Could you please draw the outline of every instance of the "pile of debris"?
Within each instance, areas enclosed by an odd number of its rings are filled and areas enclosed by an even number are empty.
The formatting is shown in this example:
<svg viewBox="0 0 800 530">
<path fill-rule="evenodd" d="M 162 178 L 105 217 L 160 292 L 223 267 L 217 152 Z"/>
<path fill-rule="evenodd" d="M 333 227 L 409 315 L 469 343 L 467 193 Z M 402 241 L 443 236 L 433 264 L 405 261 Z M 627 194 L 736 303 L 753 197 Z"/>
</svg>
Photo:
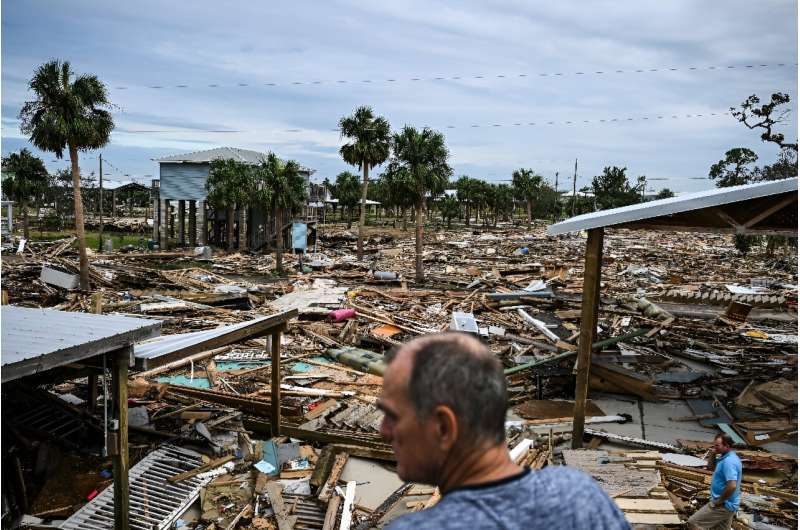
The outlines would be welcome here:
<svg viewBox="0 0 800 530">
<path fill-rule="evenodd" d="M 401 482 L 393 471 L 393 453 L 378 435 L 382 415 L 375 406 L 381 387 L 385 352 L 417 336 L 450 329 L 478 335 L 504 364 L 512 403 L 507 424 L 508 446 L 515 460 L 534 469 L 566 463 L 594 475 L 634 524 L 679 525 L 707 499 L 709 476 L 702 457 L 716 432 L 732 435 L 745 464 L 741 519 L 786 527 L 796 527 L 797 287 L 796 258 L 737 257 L 728 237 L 617 232 L 606 236 L 605 274 L 589 382 L 593 399 L 586 411 L 585 450 L 571 450 L 575 358 L 580 328 L 584 238 L 548 238 L 541 227 L 530 230 L 504 225 L 497 228 L 428 233 L 423 259 L 427 280 L 423 286 L 414 282 L 413 235 L 394 228 L 372 237 L 365 263 L 355 260 L 355 238 L 342 228 L 322 231 L 314 255 L 284 257 L 287 276 L 275 277 L 272 255 L 240 253 L 207 256 L 193 251 L 112 253 L 91 256 L 93 296 L 53 282 L 49 267 L 75 276 L 78 264 L 70 240 L 30 247 L 19 256 L 3 256 L 4 286 L 12 303 L 141 316 L 161 320 L 164 337 L 136 346 L 137 367 L 129 383 L 133 474 L 146 487 L 176 493 L 168 509 L 146 504 L 134 515 L 149 524 L 195 528 L 364 528 L 381 525 L 403 513 L 428 508 L 439 498 L 433 488 Z M 82 411 L 93 393 L 85 379 L 45 390 L 67 416 L 96 429 L 103 421 Z M 84 506 L 75 499 L 28 512 L 41 519 L 69 519 L 63 528 L 80 528 L 111 499 L 106 490 Z M 252 332 L 265 315 L 297 310 L 282 337 L 279 375 L 272 374 L 271 338 Z M 275 436 L 270 416 L 273 380 L 280 381 L 281 426 Z M 102 489 L 103 477 L 94 473 L 93 491 Z"/>
</svg>

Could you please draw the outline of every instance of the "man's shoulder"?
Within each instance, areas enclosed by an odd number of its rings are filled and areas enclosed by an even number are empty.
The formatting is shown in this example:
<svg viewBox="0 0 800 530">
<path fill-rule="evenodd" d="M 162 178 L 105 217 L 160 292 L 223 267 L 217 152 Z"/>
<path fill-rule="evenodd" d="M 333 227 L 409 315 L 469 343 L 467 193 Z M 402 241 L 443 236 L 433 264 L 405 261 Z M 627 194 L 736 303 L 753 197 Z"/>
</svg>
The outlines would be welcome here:
<svg viewBox="0 0 800 530">
<path fill-rule="evenodd" d="M 613 502 L 590 476 L 580 470 L 564 466 L 551 466 L 541 470 L 528 472 L 518 479 L 487 487 L 465 488 L 448 493 L 438 504 L 427 511 L 401 516 L 388 527 L 392 530 L 422 530 L 437 528 L 527 528 L 532 526 L 543 527 L 625 529 L 629 528 L 624 517 Z M 569 500 L 576 498 L 583 499 L 579 505 Z M 586 506 L 592 506 L 592 510 L 586 510 Z"/>
<path fill-rule="evenodd" d="M 741 467 L 742 465 L 741 459 L 735 451 L 731 450 L 728 454 L 726 458 L 722 460 L 724 465 Z"/>
</svg>

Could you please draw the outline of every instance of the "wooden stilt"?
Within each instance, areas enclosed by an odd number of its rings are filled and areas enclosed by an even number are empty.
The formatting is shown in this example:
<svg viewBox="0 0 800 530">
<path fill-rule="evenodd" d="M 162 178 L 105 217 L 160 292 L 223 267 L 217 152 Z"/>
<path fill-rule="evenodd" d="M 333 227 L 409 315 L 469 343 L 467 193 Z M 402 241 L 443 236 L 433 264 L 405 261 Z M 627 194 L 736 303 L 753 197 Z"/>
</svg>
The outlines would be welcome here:
<svg viewBox="0 0 800 530">
<path fill-rule="evenodd" d="M 113 370 L 112 383 L 114 399 L 118 412 L 118 428 L 116 432 L 116 447 L 112 452 L 114 487 L 114 513 L 116 530 L 129 530 L 129 465 L 128 442 L 128 416 L 127 397 L 128 369 L 131 351 L 129 347 L 114 353 L 112 366 Z"/>
<path fill-rule="evenodd" d="M 197 246 L 197 220 L 196 201 L 192 200 L 189 203 L 189 243 L 191 247 Z"/>
<path fill-rule="evenodd" d="M 280 433 L 280 423 L 281 419 L 280 406 L 280 391 L 281 377 L 280 368 L 281 334 L 282 329 L 280 328 L 272 332 L 271 339 L 271 415 L 272 436 L 278 436 Z"/>
<path fill-rule="evenodd" d="M 185 234 L 185 219 L 186 215 L 185 202 L 184 200 L 178 200 L 178 240 L 181 247 L 185 246 L 186 241 Z"/>
<path fill-rule="evenodd" d="M 572 448 L 577 449 L 583 447 L 583 439 L 586 401 L 588 392 L 588 384 L 592 347 L 596 334 L 602 259 L 603 227 L 589 230 L 588 235 L 585 258 L 584 278 L 581 311 L 581 325 L 579 338 L 575 396 L 575 403 L 572 440 Z"/>
</svg>

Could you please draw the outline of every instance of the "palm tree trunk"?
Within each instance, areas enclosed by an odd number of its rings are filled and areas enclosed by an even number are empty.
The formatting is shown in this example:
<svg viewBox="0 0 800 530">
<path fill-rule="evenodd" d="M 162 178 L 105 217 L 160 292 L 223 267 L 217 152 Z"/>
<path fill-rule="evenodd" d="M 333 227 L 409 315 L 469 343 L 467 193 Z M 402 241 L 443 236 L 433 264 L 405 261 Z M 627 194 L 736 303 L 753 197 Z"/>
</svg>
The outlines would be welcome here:
<svg viewBox="0 0 800 530">
<path fill-rule="evenodd" d="M 25 239 L 28 240 L 30 239 L 29 232 L 29 223 L 28 214 L 27 201 L 22 199 L 21 204 L 23 223 L 23 234 Z"/>
<path fill-rule="evenodd" d="M 353 209 L 352 207 L 348 209 L 347 229 L 350 230 L 352 226 L 353 214 Z"/>
<path fill-rule="evenodd" d="M 465 218 L 465 225 L 468 226 L 470 225 L 470 216 L 471 214 L 469 205 L 467 204 L 465 208 L 466 217 Z"/>
<path fill-rule="evenodd" d="M 403 231 L 407 231 L 407 223 L 406 208 L 402 208 Z"/>
<path fill-rule="evenodd" d="M 527 199 L 526 201 L 527 209 L 528 223 L 528 227 L 530 227 L 532 223 L 532 203 L 531 199 Z"/>
<path fill-rule="evenodd" d="M 73 185 L 73 190 L 75 214 L 75 225 L 79 248 L 80 287 L 82 291 L 88 291 L 89 287 L 88 271 L 88 258 L 86 248 L 86 240 L 84 228 L 84 216 L 80 184 L 80 171 L 78 161 L 78 150 L 74 145 L 69 144 Z"/>
<path fill-rule="evenodd" d="M 364 229 L 366 213 L 366 204 L 368 188 L 368 163 L 363 163 L 363 179 L 361 204 L 358 233 L 357 252 L 357 258 L 359 261 L 363 260 L 364 251 L 363 246 Z"/>
<path fill-rule="evenodd" d="M 276 248 L 275 253 L 276 269 L 279 274 L 283 274 L 282 258 L 283 250 L 283 232 L 282 228 L 283 224 L 283 208 L 276 208 Z"/>
<path fill-rule="evenodd" d="M 234 209 L 232 206 L 227 208 L 226 213 L 227 237 L 227 250 L 229 251 L 233 250 L 234 244 Z"/>
<path fill-rule="evenodd" d="M 422 283 L 424 280 L 424 272 L 422 266 L 422 241 L 423 233 L 422 210 L 423 207 L 422 202 L 418 202 L 416 209 L 416 235 L 415 240 L 416 254 L 416 258 L 415 262 L 416 266 L 416 279 L 417 283 Z"/>
</svg>

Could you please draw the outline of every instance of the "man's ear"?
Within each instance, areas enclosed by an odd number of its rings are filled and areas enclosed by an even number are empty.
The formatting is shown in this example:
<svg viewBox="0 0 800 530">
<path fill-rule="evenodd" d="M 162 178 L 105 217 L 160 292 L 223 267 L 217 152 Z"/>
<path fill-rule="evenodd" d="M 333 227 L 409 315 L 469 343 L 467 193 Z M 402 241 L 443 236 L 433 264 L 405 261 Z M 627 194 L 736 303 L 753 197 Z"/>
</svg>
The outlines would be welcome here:
<svg viewBox="0 0 800 530">
<path fill-rule="evenodd" d="M 455 446 L 459 436 L 459 427 L 457 418 L 451 408 L 445 405 L 439 405 L 435 407 L 431 416 L 434 422 L 437 441 L 440 449 L 444 451 L 448 451 Z"/>
</svg>

